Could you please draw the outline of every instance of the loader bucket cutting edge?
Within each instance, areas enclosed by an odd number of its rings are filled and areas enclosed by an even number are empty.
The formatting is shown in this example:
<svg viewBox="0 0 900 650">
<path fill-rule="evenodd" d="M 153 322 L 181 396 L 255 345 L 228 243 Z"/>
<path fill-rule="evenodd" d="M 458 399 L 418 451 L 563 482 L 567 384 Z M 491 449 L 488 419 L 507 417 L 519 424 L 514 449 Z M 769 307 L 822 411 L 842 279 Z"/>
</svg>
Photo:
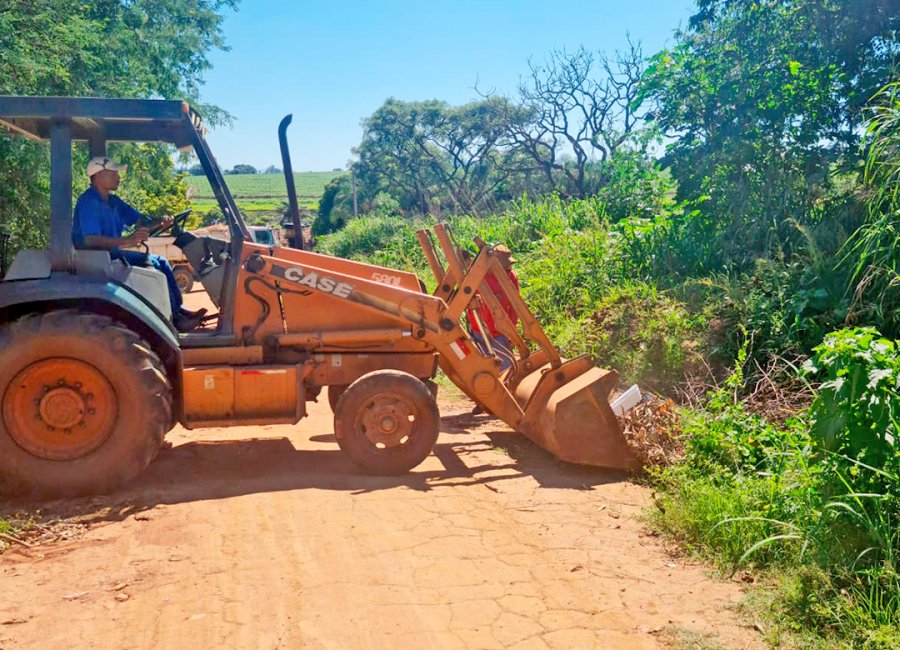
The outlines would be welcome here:
<svg viewBox="0 0 900 650">
<path fill-rule="evenodd" d="M 588 365 L 586 370 L 573 378 L 560 371 L 570 364 L 582 364 L 575 372 L 586 366 L 584 358 L 564 363 L 561 369 L 554 370 L 547 366 L 526 376 L 515 390 L 515 397 L 520 404 L 527 404 L 526 415 L 518 431 L 560 459 L 571 463 L 623 470 L 639 470 L 642 464 L 628 445 L 609 403 L 609 394 L 618 379 L 617 372 Z M 555 388 L 546 382 L 556 383 Z"/>
</svg>

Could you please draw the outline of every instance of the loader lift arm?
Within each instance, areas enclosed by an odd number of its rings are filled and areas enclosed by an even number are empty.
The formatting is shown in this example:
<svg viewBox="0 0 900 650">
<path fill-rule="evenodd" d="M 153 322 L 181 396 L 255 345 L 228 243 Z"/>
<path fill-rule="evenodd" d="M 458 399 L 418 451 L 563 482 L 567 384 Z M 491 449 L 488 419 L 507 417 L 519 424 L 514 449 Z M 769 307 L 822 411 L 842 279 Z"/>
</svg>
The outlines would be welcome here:
<svg viewBox="0 0 900 650">
<path fill-rule="evenodd" d="M 618 378 L 614 371 L 597 369 L 588 356 L 564 361 L 507 277 L 492 247 L 481 242 L 474 260 L 467 268 L 454 246 L 448 225 L 440 224 L 434 228 L 448 266 L 445 271 L 427 233 L 418 233 L 424 252 L 439 283 L 434 295 L 403 288 L 255 252 L 243 262 L 244 270 L 277 286 L 299 285 L 308 290 L 331 294 L 382 316 L 387 315 L 396 321 L 396 327 L 437 351 L 441 369 L 465 394 L 514 429 L 562 459 L 572 462 L 625 469 L 636 468 L 636 460 L 624 441 L 606 397 Z M 487 302 L 500 329 L 512 339 L 518 351 L 513 368 L 501 374 L 499 358 L 482 354 L 460 321 L 467 310 L 474 308 L 477 293 Z M 522 323 L 522 334 L 517 331 L 484 279 L 493 273 Z M 275 344 L 290 345 L 303 338 L 303 333 L 290 331 L 271 335 Z"/>
</svg>

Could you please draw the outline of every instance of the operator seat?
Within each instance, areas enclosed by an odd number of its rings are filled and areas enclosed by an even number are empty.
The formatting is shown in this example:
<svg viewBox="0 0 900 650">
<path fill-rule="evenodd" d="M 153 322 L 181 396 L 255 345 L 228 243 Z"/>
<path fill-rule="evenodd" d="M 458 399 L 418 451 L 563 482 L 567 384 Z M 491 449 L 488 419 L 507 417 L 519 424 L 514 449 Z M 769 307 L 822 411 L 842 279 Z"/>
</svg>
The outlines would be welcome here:
<svg viewBox="0 0 900 650">
<path fill-rule="evenodd" d="M 172 315 L 166 279 L 163 273 L 153 268 L 130 266 L 119 260 L 112 260 L 108 252 L 99 250 L 76 250 L 74 256 L 74 275 L 84 277 L 86 281 L 103 281 L 112 280 L 129 287 L 149 302 L 167 319 L 171 321 Z M 3 281 L 34 280 L 51 278 L 51 259 L 49 250 L 22 250 L 15 257 Z"/>
</svg>

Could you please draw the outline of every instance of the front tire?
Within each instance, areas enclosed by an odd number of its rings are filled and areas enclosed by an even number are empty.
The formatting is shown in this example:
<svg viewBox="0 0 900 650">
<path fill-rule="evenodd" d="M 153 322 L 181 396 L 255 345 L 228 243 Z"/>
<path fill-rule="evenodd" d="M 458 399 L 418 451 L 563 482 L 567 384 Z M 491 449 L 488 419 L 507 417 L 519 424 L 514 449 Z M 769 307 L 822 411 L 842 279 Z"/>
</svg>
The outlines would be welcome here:
<svg viewBox="0 0 900 650">
<path fill-rule="evenodd" d="M 182 294 L 187 294 L 192 290 L 194 283 L 194 277 L 190 268 L 183 266 L 176 266 L 173 270 L 173 274 L 179 289 Z"/>
<path fill-rule="evenodd" d="M 172 426 L 171 388 L 162 365 L 146 341 L 104 316 L 72 310 L 61 310 L 42 314 L 29 314 L 0 329 L 0 492 L 49 498 L 108 493 L 138 476 L 156 456 L 166 433 Z"/>
<path fill-rule="evenodd" d="M 436 401 L 428 386 L 416 377 L 397 370 L 379 370 L 362 376 L 348 387 L 340 397 L 335 407 L 335 433 L 339 446 L 362 468 L 374 474 L 393 475 L 405 473 L 420 464 L 431 452 L 438 438 L 440 418 Z"/>
</svg>

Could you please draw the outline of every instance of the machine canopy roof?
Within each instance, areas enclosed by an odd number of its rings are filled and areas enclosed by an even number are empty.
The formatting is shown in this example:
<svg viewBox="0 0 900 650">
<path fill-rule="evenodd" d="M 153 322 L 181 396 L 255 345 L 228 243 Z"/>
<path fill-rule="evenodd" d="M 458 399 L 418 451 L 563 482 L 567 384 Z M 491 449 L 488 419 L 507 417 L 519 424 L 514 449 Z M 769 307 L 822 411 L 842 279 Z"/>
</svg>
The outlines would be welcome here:
<svg viewBox="0 0 900 650">
<path fill-rule="evenodd" d="M 60 97 L 0 96 L 0 125 L 17 134 L 36 140 L 50 139 L 51 127 L 54 121 L 68 121 L 71 125 L 72 140 L 110 142 L 156 142 L 169 143 L 181 148 L 193 145 L 197 137 L 204 133 L 202 120 L 198 113 L 185 102 L 167 100 L 122 99 Z"/>
</svg>

